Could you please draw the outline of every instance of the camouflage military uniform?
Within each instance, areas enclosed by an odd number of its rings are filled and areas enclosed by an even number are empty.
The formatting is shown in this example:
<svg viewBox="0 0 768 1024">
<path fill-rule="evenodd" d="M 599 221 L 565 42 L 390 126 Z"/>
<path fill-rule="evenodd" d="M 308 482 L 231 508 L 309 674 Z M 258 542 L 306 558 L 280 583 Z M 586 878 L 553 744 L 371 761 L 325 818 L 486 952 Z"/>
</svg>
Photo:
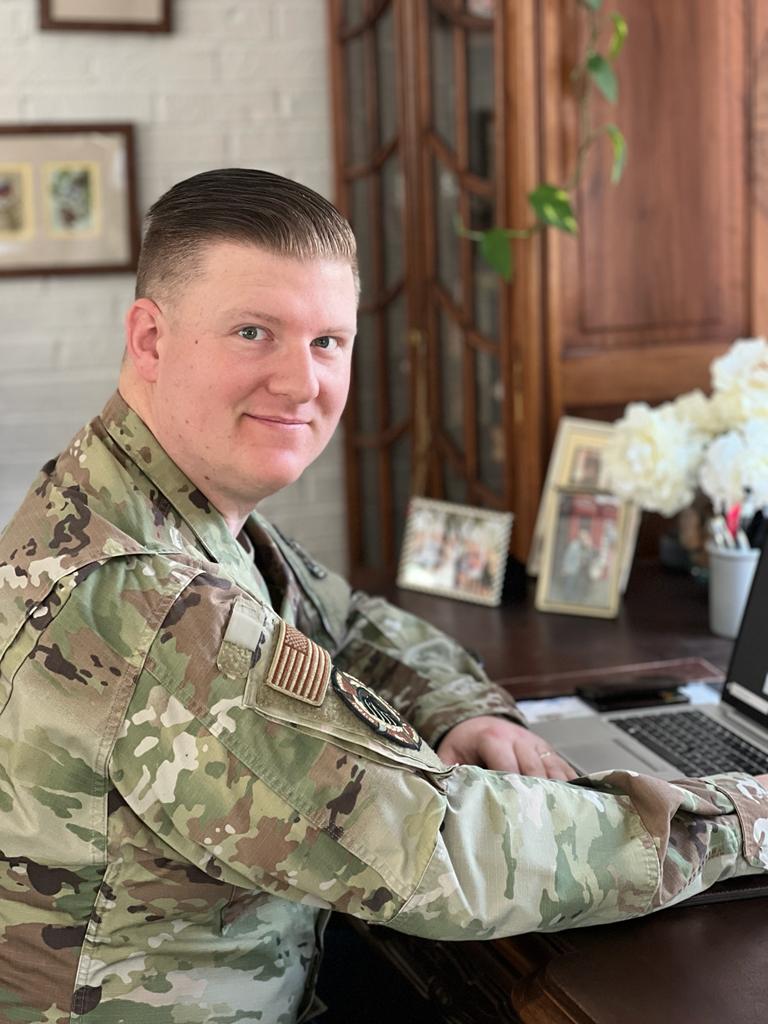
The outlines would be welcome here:
<svg viewBox="0 0 768 1024">
<path fill-rule="evenodd" d="M 290 1022 L 308 1013 L 324 909 L 333 908 L 407 932 L 440 939 L 488 938 L 534 929 L 556 929 L 638 915 L 678 900 L 723 876 L 768 868 L 768 794 L 746 776 L 671 784 L 622 772 L 603 773 L 573 785 L 443 764 L 427 745 L 464 717 L 485 712 L 515 714 L 511 702 L 488 685 L 476 663 L 445 637 L 381 601 L 350 593 L 345 583 L 298 553 L 257 516 L 245 526 L 257 559 L 229 535 L 221 518 L 168 458 L 136 415 L 116 396 L 59 459 L 47 465 L 0 542 L 0 1020 L 230 1024 L 234 1022 Z"/>
</svg>

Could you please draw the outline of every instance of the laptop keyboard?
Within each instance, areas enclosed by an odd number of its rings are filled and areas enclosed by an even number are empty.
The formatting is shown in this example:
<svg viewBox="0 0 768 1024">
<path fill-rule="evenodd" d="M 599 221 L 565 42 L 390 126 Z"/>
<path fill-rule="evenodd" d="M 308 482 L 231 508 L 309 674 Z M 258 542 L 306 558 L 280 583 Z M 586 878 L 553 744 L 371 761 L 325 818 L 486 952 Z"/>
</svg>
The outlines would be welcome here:
<svg viewBox="0 0 768 1024">
<path fill-rule="evenodd" d="M 672 714 L 640 715 L 612 719 L 613 723 L 675 766 L 686 776 L 702 776 L 720 772 L 739 771 L 755 774 L 768 773 L 768 754 L 743 739 L 708 716 L 697 711 L 686 711 Z"/>
</svg>

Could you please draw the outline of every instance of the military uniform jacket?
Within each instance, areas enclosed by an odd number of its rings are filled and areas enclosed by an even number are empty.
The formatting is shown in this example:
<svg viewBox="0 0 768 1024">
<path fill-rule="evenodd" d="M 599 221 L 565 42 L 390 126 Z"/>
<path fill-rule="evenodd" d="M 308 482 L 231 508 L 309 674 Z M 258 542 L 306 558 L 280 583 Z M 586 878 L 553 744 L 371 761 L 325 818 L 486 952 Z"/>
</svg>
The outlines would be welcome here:
<svg viewBox="0 0 768 1024">
<path fill-rule="evenodd" d="M 475 939 L 603 922 L 643 914 L 686 897 L 725 876 L 768 868 L 768 795 L 754 780 L 737 774 L 671 784 L 626 772 L 602 772 L 573 785 L 442 763 L 430 748 L 451 725 L 478 713 L 515 714 L 513 703 L 491 686 L 474 660 L 439 632 L 381 601 L 356 594 L 254 515 L 237 542 L 219 515 L 170 460 L 141 420 L 117 397 L 42 473 L 0 542 L 0 1021 L 147 1024 L 292 1022 L 309 1014 L 322 911 L 332 908 L 412 934 L 439 939 Z"/>
</svg>

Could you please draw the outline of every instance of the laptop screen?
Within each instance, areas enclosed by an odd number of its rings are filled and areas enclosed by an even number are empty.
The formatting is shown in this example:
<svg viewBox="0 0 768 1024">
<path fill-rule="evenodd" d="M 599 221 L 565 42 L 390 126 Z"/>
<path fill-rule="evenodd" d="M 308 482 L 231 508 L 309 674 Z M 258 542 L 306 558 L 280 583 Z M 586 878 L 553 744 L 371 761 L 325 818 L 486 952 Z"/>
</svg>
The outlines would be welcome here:
<svg viewBox="0 0 768 1024">
<path fill-rule="evenodd" d="M 740 627 L 732 652 L 723 693 L 723 700 L 762 725 L 768 727 L 768 544 L 764 544 L 758 563 Z"/>
</svg>

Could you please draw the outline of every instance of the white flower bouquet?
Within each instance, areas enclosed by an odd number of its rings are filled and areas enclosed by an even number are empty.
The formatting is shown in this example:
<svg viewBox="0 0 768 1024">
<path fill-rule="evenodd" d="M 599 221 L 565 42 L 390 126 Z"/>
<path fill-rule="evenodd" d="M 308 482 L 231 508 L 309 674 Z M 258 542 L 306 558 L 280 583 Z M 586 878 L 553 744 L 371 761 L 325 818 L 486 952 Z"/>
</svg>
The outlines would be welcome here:
<svg viewBox="0 0 768 1024">
<path fill-rule="evenodd" d="M 724 517 L 736 542 L 740 523 L 750 520 L 754 513 L 768 507 L 768 342 L 763 338 L 736 340 L 725 355 L 713 361 L 711 368 L 712 395 L 707 396 L 697 389 L 654 408 L 642 402 L 628 404 L 623 417 L 614 424 L 614 434 L 603 457 L 609 487 L 614 493 L 646 509 L 669 517 L 690 506 L 698 489 L 710 500 L 715 515 Z"/>
</svg>

